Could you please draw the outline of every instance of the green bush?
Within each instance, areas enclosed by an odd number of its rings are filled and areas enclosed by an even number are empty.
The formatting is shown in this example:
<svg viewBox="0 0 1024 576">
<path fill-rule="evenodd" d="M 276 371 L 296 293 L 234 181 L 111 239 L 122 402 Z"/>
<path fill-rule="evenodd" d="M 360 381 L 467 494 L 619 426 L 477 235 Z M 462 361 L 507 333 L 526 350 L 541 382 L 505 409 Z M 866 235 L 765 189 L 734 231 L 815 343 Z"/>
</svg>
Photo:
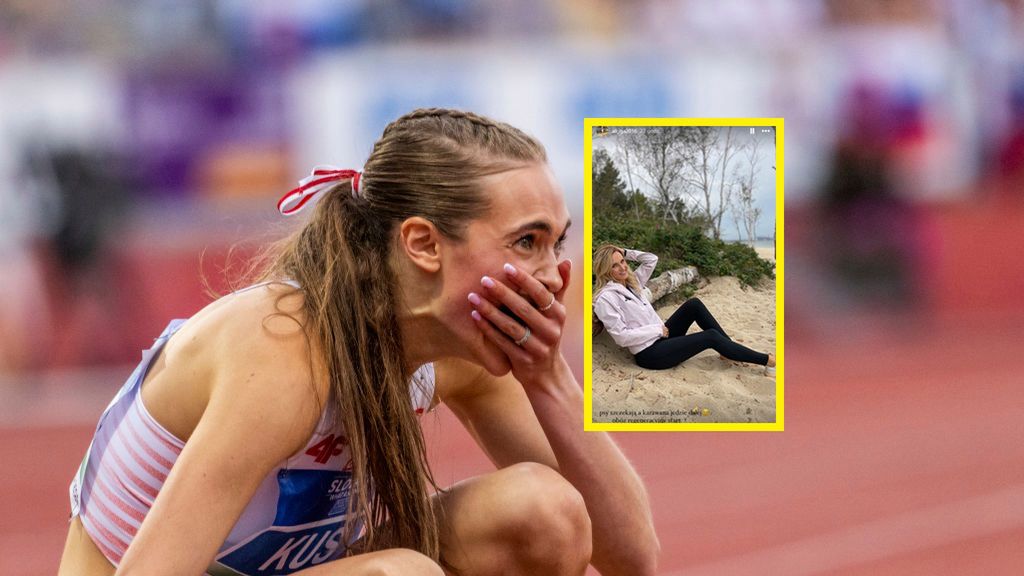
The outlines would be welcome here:
<svg viewBox="0 0 1024 576">
<path fill-rule="evenodd" d="M 759 257 L 754 249 L 744 244 L 728 243 L 706 237 L 697 226 L 662 222 L 654 219 L 637 220 L 626 215 L 601 215 L 594 218 L 593 242 L 595 248 L 602 244 L 609 243 L 622 247 L 654 253 L 660 257 L 656 273 L 690 265 L 695 266 L 703 276 L 736 276 L 743 285 L 750 286 L 757 284 L 764 278 L 774 279 L 774 264 Z"/>
</svg>

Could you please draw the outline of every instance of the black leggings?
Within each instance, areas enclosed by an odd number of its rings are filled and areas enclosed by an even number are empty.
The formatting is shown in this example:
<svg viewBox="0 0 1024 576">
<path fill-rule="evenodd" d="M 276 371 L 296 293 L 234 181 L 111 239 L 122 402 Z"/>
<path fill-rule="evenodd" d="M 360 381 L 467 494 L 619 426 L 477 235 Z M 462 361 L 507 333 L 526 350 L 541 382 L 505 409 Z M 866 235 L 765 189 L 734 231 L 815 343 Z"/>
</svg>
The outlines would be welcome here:
<svg viewBox="0 0 1024 576">
<path fill-rule="evenodd" d="M 768 365 L 768 355 L 754 351 L 731 340 L 706 307 L 698 298 L 692 298 L 683 303 L 666 322 L 669 332 L 669 337 L 660 339 L 635 355 L 635 362 L 642 368 L 658 370 L 672 368 L 699 353 L 710 348 L 729 359 L 763 365 Z M 703 331 L 687 335 L 687 330 L 695 321 Z"/>
</svg>

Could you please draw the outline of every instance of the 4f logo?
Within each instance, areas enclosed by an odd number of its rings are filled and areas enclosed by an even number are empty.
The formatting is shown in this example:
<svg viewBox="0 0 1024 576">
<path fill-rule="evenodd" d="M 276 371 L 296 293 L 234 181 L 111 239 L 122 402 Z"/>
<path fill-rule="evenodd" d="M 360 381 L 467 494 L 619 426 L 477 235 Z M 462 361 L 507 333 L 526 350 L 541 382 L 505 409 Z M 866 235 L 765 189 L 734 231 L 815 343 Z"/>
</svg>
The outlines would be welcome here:
<svg viewBox="0 0 1024 576">
<path fill-rule="evenodd" d="M 348 444 L 347 439 L 344 435 L 338 435 L 330 434 L 306 451 L 306 454 L 314 457 L 316 463 L 326 464 L 333 456 L 340 455 L 343 451 L 345 446 Z"/>
</svg>

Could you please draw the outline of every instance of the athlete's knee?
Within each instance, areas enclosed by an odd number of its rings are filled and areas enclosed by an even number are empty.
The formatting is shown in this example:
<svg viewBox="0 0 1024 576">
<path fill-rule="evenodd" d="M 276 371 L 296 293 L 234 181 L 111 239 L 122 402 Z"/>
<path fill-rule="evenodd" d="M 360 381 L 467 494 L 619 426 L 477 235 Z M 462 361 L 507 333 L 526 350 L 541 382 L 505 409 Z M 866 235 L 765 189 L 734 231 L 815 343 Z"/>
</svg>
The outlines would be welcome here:
<svg viewBox="0 0 1024 576">
<path fill-rule="evenodd" d="M 586 566 L 589 562 L 591 551 L 591 525 L 584 501 L 579 492 L 557 472 L 546 466 L 532 463 L 523 463 L 508 469 L 513 476 L 518 502 L 511 500 L 510 505 L 515 510 L 510 517 L 511 541 L 514 545 L 513 550 L 520 563 L 538 570 L 556 573 L 569 572 Z"/>
<path fill-rule="evenodd" d="M 367 576 L 444 576 L 444 571 L 439 565 L 427 556 L 410 549 L 390 549 L 373 554 L 359 574 Z"/>
</svg>

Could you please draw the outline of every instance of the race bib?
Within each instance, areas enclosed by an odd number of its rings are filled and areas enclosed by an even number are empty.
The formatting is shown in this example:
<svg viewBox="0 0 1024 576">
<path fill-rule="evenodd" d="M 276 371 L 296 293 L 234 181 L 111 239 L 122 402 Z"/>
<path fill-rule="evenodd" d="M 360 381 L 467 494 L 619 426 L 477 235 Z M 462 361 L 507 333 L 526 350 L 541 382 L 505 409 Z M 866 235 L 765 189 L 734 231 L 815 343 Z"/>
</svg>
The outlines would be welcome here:
<svg viewBox="0 0 1024 576">
<path fill-rule="evenodd" d="M 215 576 L 227 575 L 268 576 L 289 574 L 342 556 L 348 545 L 341 542 L 345 531 L 346 512 L 352 487 L 351 472 L 322 470 L 281 470 L 277 476 L 280 492 L 273 526 L 256 534 L 221 554 L 208 572 Z M 353 531 L 353 538 L 359 534 L 357 526 Z"/>
</svg>

